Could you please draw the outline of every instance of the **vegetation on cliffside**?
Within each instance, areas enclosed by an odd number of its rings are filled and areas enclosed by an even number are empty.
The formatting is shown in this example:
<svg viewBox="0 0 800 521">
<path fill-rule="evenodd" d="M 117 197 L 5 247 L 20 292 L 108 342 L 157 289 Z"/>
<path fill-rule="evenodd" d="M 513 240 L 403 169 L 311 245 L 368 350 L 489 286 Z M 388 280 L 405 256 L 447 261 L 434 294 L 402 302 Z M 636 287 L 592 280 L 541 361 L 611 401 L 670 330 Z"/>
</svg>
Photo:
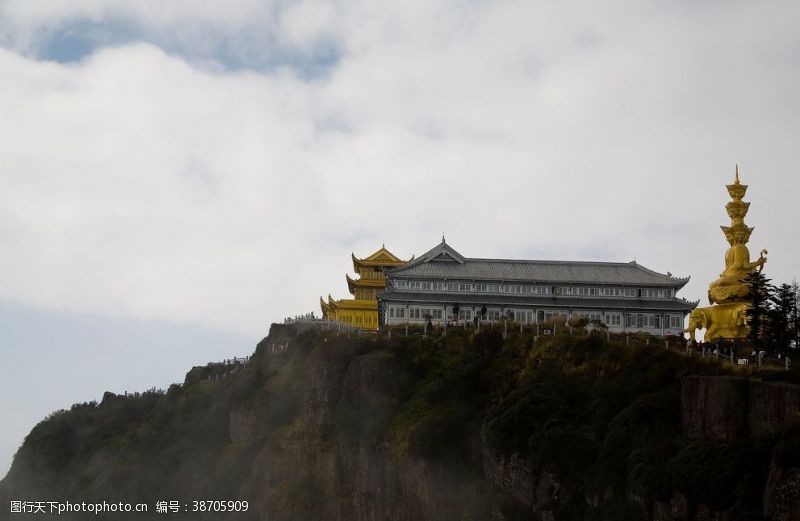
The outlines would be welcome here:
<svg viewBox="0 0 800 521">
<path fill-rule="evenodd" d="M 233 519 L 519 519 L 531 519 L 545 509 L 557 520 L 634 520 L 651 518 L 656 504 L 683 497 L 690 512 L 699 505 L 761 520 L 762 495 L 772 457 L 787 467 L 798 466 L 800 427 L 793 425 L 769 438 L 726 443 L 686 440 L 682 435 L 680 381 L 686 375 L 724 375 L 728 371 L 714 361 L 682 356 L 654 345 L 620 345 L 591 334 L 540 337 L 485 328 L 478 333 L 456 329 L 425 338 L 419 332 L 350 336 L 315 328 L 306 330 L 274 325 L 246 367 L 231 373 L 226 365 L 194 368 L 182 385 L 126 397 L 107 394 L 101 403 L 84 403 L 48 416 L 29 433 L 0 489 L 0 499 L 95 500 L 140 502 L 244 499 L 250 501 L 250 511 L 229 516 Z M 501 481 L 487 477 L 509 461 L 520 461 L 524 471 Z M 552 484 L 543 498 L 528 481 L 545 475 Z M 796 373 L 764 373 L 764 379 L 799 379 Z"/>
</svg>

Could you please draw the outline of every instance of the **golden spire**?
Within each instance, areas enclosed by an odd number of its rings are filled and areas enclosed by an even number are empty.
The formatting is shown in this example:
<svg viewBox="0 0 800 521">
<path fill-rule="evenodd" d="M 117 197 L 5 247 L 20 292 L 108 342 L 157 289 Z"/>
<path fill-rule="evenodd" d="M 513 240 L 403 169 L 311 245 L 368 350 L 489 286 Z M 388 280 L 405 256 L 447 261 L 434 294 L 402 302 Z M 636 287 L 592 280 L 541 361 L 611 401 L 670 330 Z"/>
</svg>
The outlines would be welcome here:
<svg viewBox="0 0 800 521">
<path fill-rule="evenodd" d="M 742 280 L 746 276 L 762 266 L 767 261 L 762 255 L 756 262 L 751 262 L 749 251 L 746 246 L 754 227 L 748 226 L 744 221 L 748 211 L 750 203 L 743 200 L 748 187 L 740 182 L 737 163 L 734 183 L 726 186 L 731 199 L 725 206 L 727 213 L 731 220 L 730 226 L 720 226 L 731 248 L 726 253 L 725 259 L 726 267 L 720 278 L 709 287 L 709 300 L 713 303 L 722 303 L 734 301 L 741 301 L 747 295 L 747 289 Z"/>
<path fill-rule="evenodd" d="M 727 186 L 728 191 L 732 200 L 726 204 L 726 209 L 728 214 L 731 219 L 731 226 L 728 227 L 724 226 L 721 227 L 731 245 L 735 243 L 746 244 L 753 229 L 752 227 L 748 227 L 744 222 L 750 203 L 742 200 L 749 186 L 740 184 L 738 162 L 735 169 L 735 179 L 733 184 Z"/>
</svg>

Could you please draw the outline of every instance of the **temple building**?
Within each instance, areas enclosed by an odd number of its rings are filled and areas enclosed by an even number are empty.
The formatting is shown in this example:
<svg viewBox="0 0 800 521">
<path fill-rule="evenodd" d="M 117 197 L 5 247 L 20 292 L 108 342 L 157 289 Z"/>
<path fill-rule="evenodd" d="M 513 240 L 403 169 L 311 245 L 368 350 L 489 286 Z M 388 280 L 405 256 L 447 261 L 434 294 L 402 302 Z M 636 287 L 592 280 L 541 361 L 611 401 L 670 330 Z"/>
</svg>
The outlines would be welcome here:
<svg viewBox="0 0 800 521">
<path fill-rule="evenodd" d="M 378 320 L 376 292 L 385 288 L 385 270 L 401 266 L 407 262 L 400 259 L 382 246 L 379 250 L 364 259 L 360 259 L 351 253 L 354 270 L 357 275 L 355 279 L 346 274 L 348 289 L 355 299 L 348 299 L 334 300 L 329 293 L 327 302 L 320 297 L 320 305 L 324 319 L 340 321 L 359 328 L 373 330 L 378 328 Z"/>
<path fill-rule="evenodd" d="M 489 259 L 464 257 L 442 238 L 442 242 L 418 258 L 386 272 L 386 289 L 378 293 L 380 324 L 423 324 L 429 320 L 434 324 L 450 321 L 495 320 L 508 319 L 523 323 L 545 323 L 560 318 L 582 317 L 603 322 L 613 332 L 645 332 L 655 335 L 682 334 L 685 316 L 698 304 L 677 297 L 677 293 L 690 279 L 656 272 L 635 263 Z"/>
</svg>

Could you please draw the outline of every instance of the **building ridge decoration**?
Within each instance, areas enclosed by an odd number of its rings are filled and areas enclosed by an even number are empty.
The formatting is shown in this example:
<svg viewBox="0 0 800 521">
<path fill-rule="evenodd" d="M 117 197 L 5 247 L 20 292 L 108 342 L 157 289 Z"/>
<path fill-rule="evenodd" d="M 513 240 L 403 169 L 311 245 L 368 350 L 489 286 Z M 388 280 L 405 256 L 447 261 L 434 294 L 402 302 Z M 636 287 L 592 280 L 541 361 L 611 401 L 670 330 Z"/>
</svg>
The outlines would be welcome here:
<svg viewBox="0 0 800 521">
<path fill-rule="evenodd" d="M 423 254 L 412 262 L 407 263 L 405 266 L 412 266 L 437 260 L 439 261 L 443 260 L 452 261 L 462 264 L 466 261 L 466 258 L 445 242 L 443 237 L 442 242 L 438 244 Z"/>
</svg>

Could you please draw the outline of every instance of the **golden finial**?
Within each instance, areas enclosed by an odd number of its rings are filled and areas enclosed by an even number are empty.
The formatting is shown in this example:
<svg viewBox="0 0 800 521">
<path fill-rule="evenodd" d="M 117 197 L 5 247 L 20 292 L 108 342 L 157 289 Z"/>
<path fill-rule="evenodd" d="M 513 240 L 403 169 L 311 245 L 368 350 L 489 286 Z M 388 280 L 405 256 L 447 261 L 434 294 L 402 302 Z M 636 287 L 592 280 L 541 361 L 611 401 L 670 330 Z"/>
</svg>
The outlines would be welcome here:
<svg viewBox="0 0 800 521">
<path fill-rule="evenodd" d="M 739 176 L 739 172 L 738 163 L 736 164 L 735 173 L 735 184 L 740 184 Z"/>
</svg>

